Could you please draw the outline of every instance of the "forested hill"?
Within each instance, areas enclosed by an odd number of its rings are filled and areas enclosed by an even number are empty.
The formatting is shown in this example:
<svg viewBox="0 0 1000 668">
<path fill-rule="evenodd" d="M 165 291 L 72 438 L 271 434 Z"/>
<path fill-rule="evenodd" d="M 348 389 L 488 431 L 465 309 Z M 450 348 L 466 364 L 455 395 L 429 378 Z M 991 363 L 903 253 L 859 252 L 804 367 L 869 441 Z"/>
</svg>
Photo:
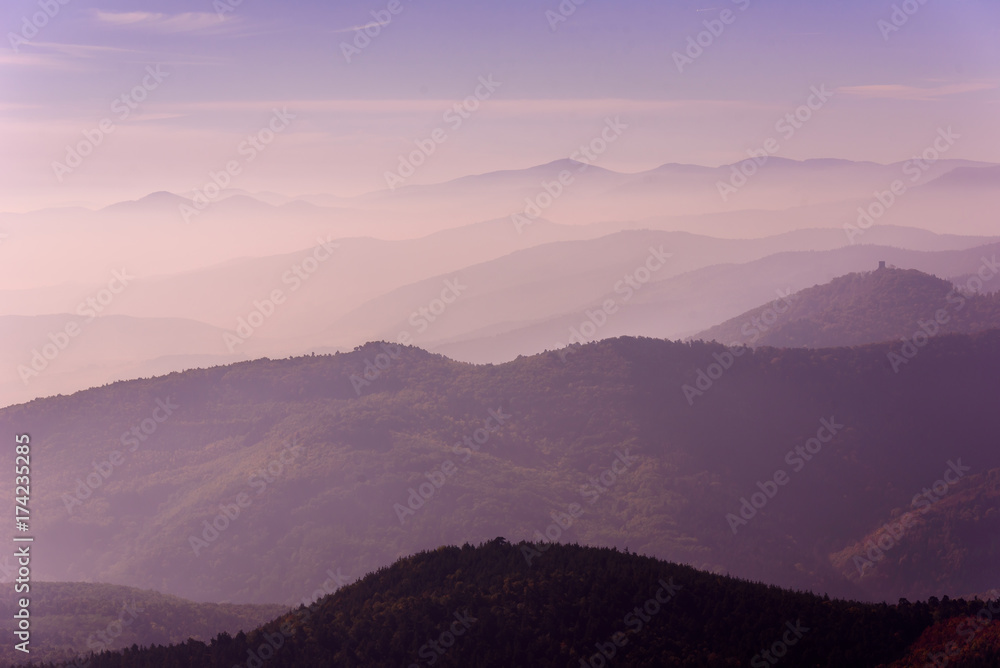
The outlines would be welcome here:
<svg viewBox="0 0 1000 668">
<path fill-rule="evenodd" d="M 760 348 L 728 350 L 720 345 L 621 338 L 484 367 L 462 364 L 415 349 L 372 344 L 342 355 L 263 360 L 116 384 L 1 410 L 0 430 L 32 434 L 32 530 L 42 549 L 33 562 L 39 579 L 104 581 L 158 590 L 193 600 L 296 604 L 322 584 L 331 570 L 351 580 L 412 553 L 444 544 L 477 543 L 501 535 L 520 541 L 550 531 L 558 540 L 624 548 L 713 571 L 839 596 L 877 601 L 977 594 L 997 587 L 1000 523 L 1000 450 L 982 434 L 1000 434 L 1000 333 L 937 336 L 905 358 L 901 343 L 821 350 Z M 551 532 L 552 520 L 576 504 L 581 511 L 570 527 Z"/>
<path fill-rule="evenodd" d="M 408 557 L 306 607 L 301 607 L 248 634 L 222 634 L 208 643 L 192 641 L 179 645 L 89 656 L 89 668 L 224 668 L 265 665 L 272 668 L 407 666 L 477 667 L 656 666 L 724 667 L 785 665 L 845 667 L 922 665 L 938 652 L 947 651 L 951 668 L 995 666 L 1000 659 L 1000 622 L 986 620 L 980 611 L 1000 610 L 996 602 L 951 600 L 875 605 L 841 601 L 698 571 L 691 568 L 615 550 L 553 544 L 513 544 L 499 538 L 482 546 L 445 547 Z"/>
<path fill-rule="evenodd" d="M 868 272 L 847 274 L 823 285 L 818 285 L 775 300 L 695 335 L 695 339 L 714 340 L 730 345 L 822 348 L 859 345 L 946 333 L 969 333 L 1000 328 L 1000 293 L 981 294 L 977 291 L 990 287 L 990 280 L 1000 283 L 993 271 L 986 282 L 974 275 L 965 277 L 959 285 L 916 270 L 886 268 Z"/>
</svg>

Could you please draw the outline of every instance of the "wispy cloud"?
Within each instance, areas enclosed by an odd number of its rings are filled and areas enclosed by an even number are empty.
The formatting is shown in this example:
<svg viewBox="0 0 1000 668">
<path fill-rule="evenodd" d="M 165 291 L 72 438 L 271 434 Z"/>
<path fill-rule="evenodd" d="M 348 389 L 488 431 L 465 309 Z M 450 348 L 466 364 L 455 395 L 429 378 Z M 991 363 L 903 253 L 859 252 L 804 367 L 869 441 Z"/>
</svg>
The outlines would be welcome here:
<svg viewBox="0 0 1000 668">
<path fill-rule="evenodd" d="M 836 91 L 849 95 L 860 97 L 920 101 L 930 101 L 950 96 L 986 90 L 992 90 L 998 87 L 996 82 L 969 82 L 926 87 L 911 86 L 896 84 L 885 84 L 841 87 Z"/>
<path fill-rule="evenodd" d="M 215 32 L 228 28 L 236 19 L 207 12 L 187 12 L 176 14 L 137 11 L 129 12 L 113 12 L 94 10 L 94 16 L 100 24 L 164 34 Z"/>
<path fill-rule="evenodd" d="M 353 32 L 370 28 L 387 26 L 390 23 L 384 22 L 373 21 L 365 24 L 331 31 L 333 34 Z"/>
<path fill-rule="evenodd" d="M 56 70 L 85 71 L 95 67 L 94 63 L 104 60 L 111 60 L 121 63 L 133 63 L 148 64 L 153 61 L 163 65 L 182 65 L 186 64 L 201 65 L 224 62 L 230 58 L 222 55 L 210 55 L 200 56 L 188 53 L 179 53 L 174 51 L 158 50 L 91 44 L 45 42 L 30 42 L 18 53 L 0 51 L 0 68 L 30 68 Z"/>
<path fill-rule="evenodd" d="M 29 53 L 22 49 L 19 53 L 9 52 L 5 50 L 0 51 L 0 68 L 6 67 L 15 68 L 40 68 L 52 70 L 80 70 L 84 69 L 78 61 L 61 58 L 50 53 Z"/>
<path fill-rule="evenodd" d="M 524 99 L 490 100 L 490 114 L 499 117 L 564 117 L 568 114 L 589 114 L 597 116 L 618 115 L 696 114 L 714 111 L 745 111 L 751 109 L 769 109 L 773 106 L 738 100 L 659 100 L 597 98 L 593 99 Z M 388 116 L 421 113 L 439 114 L 454 105 L 456 101 L 452 99 L 261 99 L 257 100 L 219 100 L 195 102 L 169 103 L 161 107 L 164 111 L 181 115 L 193 115 L 267 112 L 275 107 L 285 107 L 296 112 L 311 113 L 335 113 Z"/>
<path fill-rule="evenodd" d="M 96 57 L 105 55 L 137 53 L 144 53 L 144 51 L 130 48 L 98 45 L 46 42 L 32 43 L 32 46 L 52 52 L 61 53 L 76 58 Z"/>
</svg>

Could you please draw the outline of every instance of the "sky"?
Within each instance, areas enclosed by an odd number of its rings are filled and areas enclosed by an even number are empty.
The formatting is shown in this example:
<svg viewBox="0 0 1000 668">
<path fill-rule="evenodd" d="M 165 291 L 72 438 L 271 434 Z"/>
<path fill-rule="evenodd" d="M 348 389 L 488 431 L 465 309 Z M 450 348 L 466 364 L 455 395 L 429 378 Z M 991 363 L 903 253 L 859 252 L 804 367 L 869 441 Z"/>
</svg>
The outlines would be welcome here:
<svg viewBox="0 0 1000 668">
<path fill-rule="evenodd" d="M 920 153 L 943 127 L 961 136 L 947 157 L 1000 163 L 1000 4 L 992 0 L 821 1 L 817 0 L 542 1 L 408 0 L 268 2 L 264 0 L 102 0 L 4 0 L 0 15 L 0 211 L 17 212 L 57 206 L 101 206 L 163 190 L 189 194 L 216 178 L 235 188 L 294 196 L 321 193 L 347 197 L 387 187 L 387 173 L 406 174 L 405 184 L 434 183 L 474 173 L 529 167 L 566 157 L 598 136 L 610 118 L 627 128 L 599 159 L 606 168 L 634 173 L 666 163 L 717 165 L 735 162 L 775 138 L 776 154 L 793 159 L 824 158 L 896 162 Z M 791 112 L 800 121 L 778 125 Z M 410 173 L 400 162 L 419 163 Z"/>
</svg>

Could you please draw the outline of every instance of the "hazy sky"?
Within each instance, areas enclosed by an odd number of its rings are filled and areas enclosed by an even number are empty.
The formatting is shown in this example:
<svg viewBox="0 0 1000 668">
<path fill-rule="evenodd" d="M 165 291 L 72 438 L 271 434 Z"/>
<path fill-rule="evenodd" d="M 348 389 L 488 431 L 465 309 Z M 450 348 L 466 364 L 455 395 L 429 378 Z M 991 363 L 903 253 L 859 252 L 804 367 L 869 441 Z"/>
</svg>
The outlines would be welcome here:
<svg viewBox="0 0 1000 668">
<path fill-rule="evenodd" d="M 0 210 L 14 211 L 68 204 L 100 205 L 157 191 L 191 192 L 232 162 L 240 166 L 231 186 L 293 195 L 323 192 L 346 196 L 385 187 L 385 175 L 422 139 L 446 137 L 407 183 L 434 182 L 478 172 L 531 166 L 568 156 L 580 145 L 598 136 L 610 116 L 629 126 L 598 163 L 609 168 L 632 172 L 670 162 L 716 165 L 736 161 L 771 137 L 779 140 L 781 156 L 793 158 L 831 157 L 888 162 L 906 159 L 930 145 L 938 128 L 950 126 L 962 137 L 947 157 L 1000 162 L 998 86 L 1000 82 L 1000 4 L 994 0 L 848 1 L 791 0 L 565 1 L 385 0 L 334 2 L 268 2 L 264 0 L 103 0 L 4 0 L 0 13 L 4 36 L 0 52 Z M 776 123 L 823 87 L 834 93 L 791 136 L 776 129 Z M 466 118 L 448 109 L 477 91 L 484 98 Z M 268 125 L 279 130 L 269 144 L 241 144 Z M 704 46 L 679 68 L 675 52 L 684 53 L 698 36 Z M 82 143 L 89 154 L 73 167 L 65 147 Z"/>
</svg>

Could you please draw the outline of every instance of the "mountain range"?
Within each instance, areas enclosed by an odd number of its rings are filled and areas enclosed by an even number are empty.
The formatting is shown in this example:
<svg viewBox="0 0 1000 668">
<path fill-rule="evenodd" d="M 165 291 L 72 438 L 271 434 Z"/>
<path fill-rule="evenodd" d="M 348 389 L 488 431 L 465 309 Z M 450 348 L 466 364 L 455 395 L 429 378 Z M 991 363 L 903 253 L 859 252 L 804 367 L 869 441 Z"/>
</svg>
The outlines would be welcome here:
<svg viewBox="0 0 1000 668">
<path fill-rule="evenodd" d="M 475 366 L 389 343 L 365 345 L 350 353 L 248 362 L 125 382 L 2 409 L 0 425 L 11 433 L 30 426 L 37 461 L 34 532 L 50 548 L 35 558 L 48 580 L 89 580 L 149 588 L 198 601 L 293 602 L 338 567 L 353 579 L 417 550 L 500 535 L 519 540 L 554 532 L 563 539 L 630 549 L 713 571 L 865 600 L 981 593 L 996 585 L 988 565 L 996 559 L 1000 464 L 994 448 L 977 436 L 998 428 L 990 397 L 995 396 L 998 334 L 992 331 L 973 335 L 938 335 L 910 349 L 900 342 L 832 349 L 727 348 L 717 344 L 624 338 L 552 351 L 498 365 Z M 562 531 L 573 504 L 586 512 Z"/>
<path fill-rule="evenodd" d="M 569 160 L 460 178 L 440 184 L 410 185 L 351 198 L 224 190 L 205 208 L 196 207 L 190 193 L 159 192 L 99 209 L 67 208 L 1 215 L 0 330 L 11 342 L 0 361 L 0 406 L 110 382 L 261 357 L 344 351 L 371 340 L 411 343 L 462 361 L 499 363 L 570 342 L 624 335 L 687 338 L 770 300 L 777 291 L 796 291 L 850 272 L 867 271 L 880 260 L 956 280 L 973 275 L 996 244 L 987 215 L 998 188 L 997 165 L 944 158 L 915 169 L 913 161 L 885 165 L 841 160 L 794 160 L 772 157 L 742 181 L 748 162 L 712 167 L 670 164 L 631 175 Z M 646 262 L 651 248 L 668 257 L 638 290 L 615 289 Z M 573 333 L 595 325 L 587 315 L 610 298 L 616 311 L 592 338 Z M 468 287 L 446 311 L 438 300 L 448 280 Z M 66 326 L 82 329 L 65 350 L 58 343 Z M 733 193 L 719 184 L 742 183 Z M 419 312 L 434 307 L 433 321 Z M 35 257 L 62 258 L 39 264 Z M 282 303 L 270 304 L 277 290 Z"/>
<path fill-rule="evenodd" d="M 942 237 L 904 228 L 878 228 L 870 237 L 890 245 L 851 245 L 837 230 L 805 230 L 762 239 L 728 240 L 676 232 L 630 229 L 591 239 L 549 242 L 505 254 L 504 244 L 483 243 L 480 257 L 453 254 L 451 248 L 470 246 L 470 239 L 512 234 L 497 221 L 411 241 L 390 242 L 367 239 L 328 241 L 297 253 L 229 262 L 211 268 L 173 276 L 144 278 L 125 273 L 125 285 L 77 286 L 6 292 L 0 299 L 0 325 L 10 341 L 0 361 L 10 372 L 0 383 L 0 405 L 68 392 L 121 379 L 142 377 L 258 357 L 348 350 L 366 341 L 382 339 L 421 346 L 462 361 L 498 363 L 555 346 L 627 334 L 669 338 L 688 337 L 775 298 L 775 293 L 805 288 L 850 272 L 871 269 L 881 260 L 969 283 L 973 274 L 993 266 L 997 243 L 980 237 Z M 597 312 L 611 298 L 613 314 Z M 587 335 L 573 333 L 595 327 L 594 318 L 602 325 Z M 979 282 L 978 288 L 993 289 L 991 281 Z M 70 338 L 63 334 L 70 326 L 78 332 Z"/>
<path fill-rule="evenodd" d="M 569 161 L 345 199 L 227 192 L 202 212 L 186 196 L 163 192 L 96 211 L 66 209 L 2 216 L 5 291 L 0 292 L 1 367 L 0 426 L 10 433 L 30 432 L 33 445 L 32 531 L 44 549 L 35 554 L 43 660 L 60 661 L 85 650 L 125 650 L 91 656 L 92 665 L 227 665 L 248 660 L 280 632 L 284 649 L 274 666 L 298 661 L 374 665 L 429 659 L 418 640 L 444 618 L 443 602 L 476 601 L 472 616 L 508 633 L 517 656 L 473 643 L 467 648 L 485 665 L 599 663 L 604 620 L 636 573 L 650 568 L 685 576 L 714 593 L 669 624 L 684 626 L 731 600 L 809 613 L 828 631 L 796 660 L 812 665 L 923 665 L 947 650 L 981 599 L 995 597 L 1000 513 L 1000 460 L 980 435 L 994 433 L 1000 314 L 997 249 L 985 212 L 998 189 L 997 166 L 942 159 L 886 200 L 911 165 L 774 159 L 734 192 L 719 193 L 740 167 L 665 166 L 635 175 Z M 766 656 L 766 629 L 733 620 L 732 609 L 711 623 L 629 650 L 631 662 L 700 656 L 699 665 L 737 665 Z M 975 666 L 996 660 L 995 626 L 984 624 L 949 664 Z M 515 553 L 529 563 L 558 553 L 559 569 L 536 581 L 509 580 Z M 112 626 L 125 601 L 148 612 L 123 632 L 95 645 L 92 634 Z M 607 581 L 595 564 L 616 563 L 621 582 Z M 43 250 L 68 261 L 25 265 Z M 11 581 L 16 563 L 0 557 L 1 580 Z M 516 629 L 546 629 L 537 642 L 521 639 Z M 466 654 L 441 653 L 442 665 L 461 665 Z M 428 587 L 427 568 L 444 578 L 444 590 Z M 558 612 L 558 624 L 528 618 Z"/>
</svg>

